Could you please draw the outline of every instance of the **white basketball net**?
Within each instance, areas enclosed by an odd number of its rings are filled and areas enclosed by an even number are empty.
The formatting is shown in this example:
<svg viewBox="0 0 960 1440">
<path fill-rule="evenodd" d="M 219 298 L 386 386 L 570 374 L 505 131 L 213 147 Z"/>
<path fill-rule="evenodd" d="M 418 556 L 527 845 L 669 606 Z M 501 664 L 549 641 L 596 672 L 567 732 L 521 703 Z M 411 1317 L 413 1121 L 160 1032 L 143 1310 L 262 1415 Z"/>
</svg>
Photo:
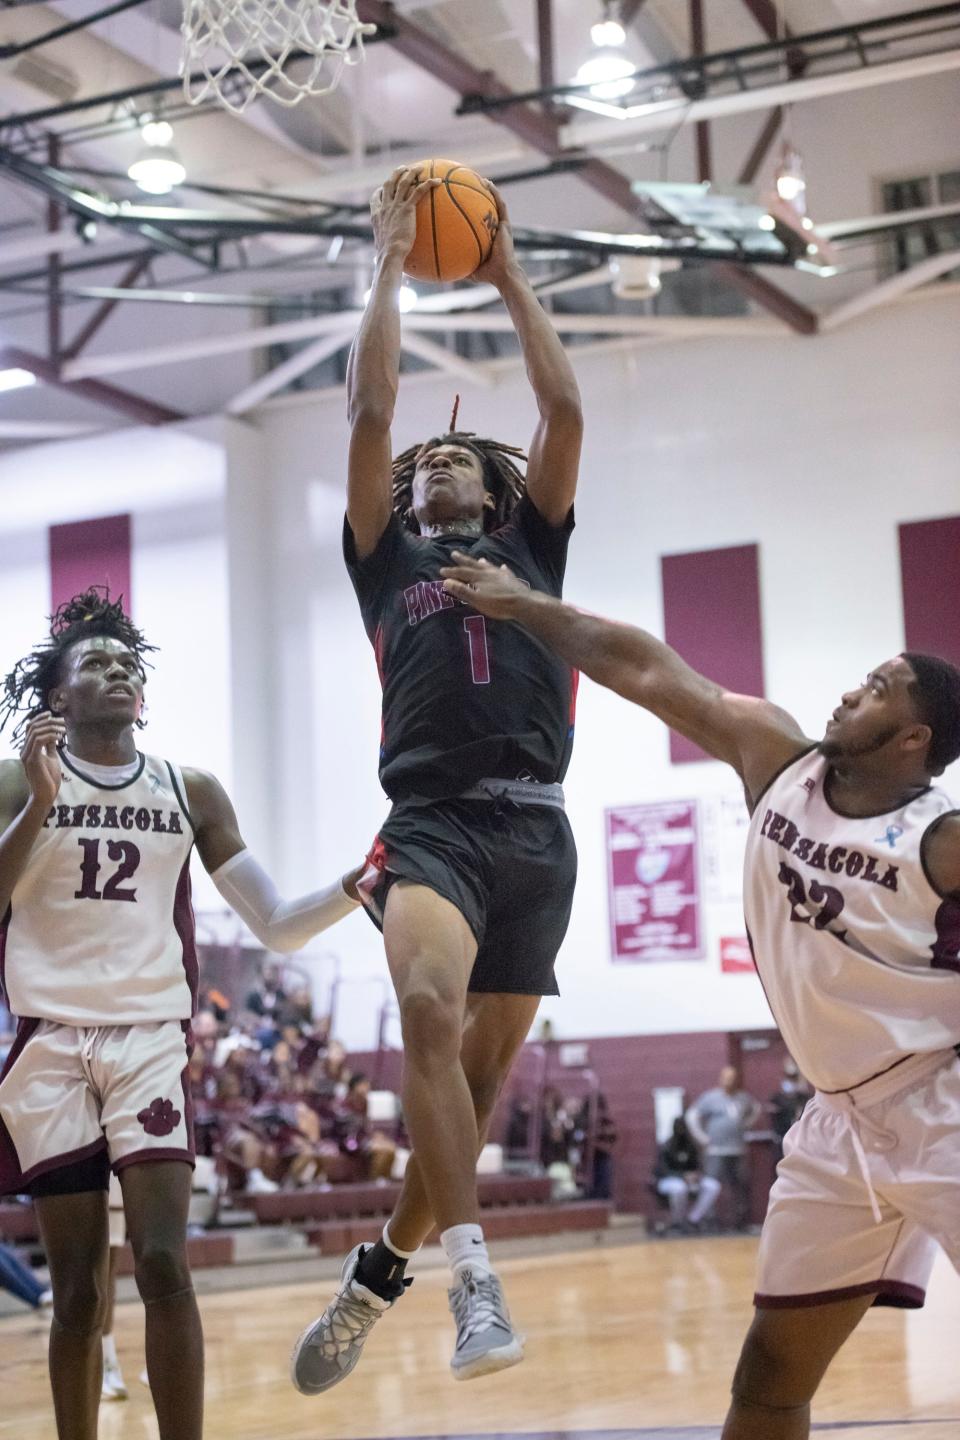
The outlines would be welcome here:
<svg viewBox="0 0 960 1440">
<path fill-rule="evenodd" d="M 261 93 L 288 107 L 298 104 L 304 97 L 327 94 L 338 85 L 344 64 L 357 64 L 363 57 L 363 37 L 375 33 L 377 26 L 360 22 L 356 10 L 357 0 L 184 0 L 182 71 L 186 101 L 197 105 L 214 95 L 233 112 L 240 113 Z M 299 53 L 306 58 L 290 60 Z"/>
</svg>

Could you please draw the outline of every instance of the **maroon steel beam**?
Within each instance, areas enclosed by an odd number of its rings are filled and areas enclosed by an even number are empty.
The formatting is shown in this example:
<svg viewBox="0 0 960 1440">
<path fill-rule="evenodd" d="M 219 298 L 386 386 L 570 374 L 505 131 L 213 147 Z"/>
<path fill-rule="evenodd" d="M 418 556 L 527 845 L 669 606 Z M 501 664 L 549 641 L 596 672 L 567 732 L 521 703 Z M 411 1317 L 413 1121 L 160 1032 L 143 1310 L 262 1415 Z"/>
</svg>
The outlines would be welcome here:
<svg viewBox="0 0 960 1440">
<path fill-rule="evenodd" d="M 698 178 L 700 182 L 709 182 L 713 179 L 709 122 L 700 120 L 696 122 L 695 130 Z M 706 52 L 706 38 L 703 0 L 689 0 L 689 7 L 692 57 L 701 58 Z"/>
<path fill-rule="evenodd" d="M 384 0 L 358 0 L 357 13 L 364 22 L 378 24 L 388 29 L 390 45 L 462 97 L 477 93 L 508 98 L 513 92 L 494 73 L 480 71 L 461 56 L 411 23 Z M 756 273 L 732 263 L 717 263 L 715 272 L 801 333 L 810 334 L 817 329 L 816 315 Z M 562 153 L 558 121 L 527 105 L 519 104 L 491 113 L 488 118 L 513 132 L 526 143 L 553 158 Z M 626 176 L 598 158 L 590 157 L 577 171 L 577 176 L 632 217 L 644 229 L 643 207 Z"/>
<path fill-rule="evenodd" d="M 770 111 L 758 136 L 737 178 L 737 183 L 743 185 L 752 184 L 778 135 L 784 118 L 784 107 L 778 106 Z"/>
<path fill-rule="evenodd" d="M 61 359 L 71 360 L 77 357 L 103 325 L 120 302 L 117 297 L 102 302 L 86 323 L 77 333 L 74 339 L 62 352 Z M 151 263 L 153 256 L 149 253 L 138 258 L 124 273 L 117 283 L 118 288 L 128 289 L 132 287 Z"/>
<path fill-rule="evenodd" d="M 31 372 L 38 380 L 119 412 L 141 424 L 160 425 L 187 418 L 185 414 L 98 380 L 88 379 L 69 381 L 64 379 L 58 366 L 50 360 L 14 346 L 1 346 L 0 351 L 0 368 L 19 368 Z"/>
<path fill-rule="evenodd" d="M 544 91 L 551 90 L 556 83 L 553 14 L 553 0 L 535 0 L 538 40 L 539 76 L 539 85 Z M 544 101 L 544 111 L 549 114 L 554 110 L 553 102 L 548 96 Z"/>
<path fill-rule="evenodd" d="M 776 5 L 770 0 L 743 0 L 743 2 L 765 35 L 771 40 L 788 39 L 793 32 L 782 20 Z M 808 63 L 804 51 L 797 45 L 787 50 L 786 57 L 788 71 L 792 77 L 803 73 Z"/>
<path fill-rule="evenodd" d="M 51 252 L 47 265 L 48 284 L 47 291 L 47 333 L 49 358 L 55 366 L 59 365 L 61 357 L 62 329 L 61 260 L 59 253 Z M 56 199 L 52 197 L 48 199 L 46 219 L 48 233 L 54 234 L 60 230 L 62 219 L 62 207 Z M 56 170 L 60 162 L 60 142 L 58 134 L 50 133 L 47 137 L 47 162 L 51 169 Z"/>
</svg>

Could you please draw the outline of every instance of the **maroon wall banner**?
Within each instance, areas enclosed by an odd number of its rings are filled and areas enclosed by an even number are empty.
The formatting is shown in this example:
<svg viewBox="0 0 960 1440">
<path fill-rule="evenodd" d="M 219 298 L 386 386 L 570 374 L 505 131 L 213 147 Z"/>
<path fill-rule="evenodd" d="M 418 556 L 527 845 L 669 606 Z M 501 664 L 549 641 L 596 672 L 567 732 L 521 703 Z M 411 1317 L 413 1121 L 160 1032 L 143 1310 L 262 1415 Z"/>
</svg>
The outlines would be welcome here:
<svg viewBox="0 0 960 1440">
<path fill-rule="evenodd" d="M 926 521 L 900 524 L 899 535 L 904 617 L 905 649 L 938 655 L 960 666 L 960 515 Z"/>
<path fill-rule="evenodd" d="M 113 598 L 123 595 L 126 612 L 132 614 L 131 580 L 131 516 L 125 514 L 51 526 L 49 530 L 51 605 L 54 611 L 65 601 L 94 585 L 107 585 Z"/>
<path fill-rule="evenodd" d="M 606 810 L 606 829 L 612 957 L 619 961 L 654 961 L 703 958 L 698 865 L 698 829 L 696 801 L 665 801 Z"/>
<path fill-rule="evenodd" d="M 660 557 L 665 639 L 692 667 L 732 691 L 761 697 L 765 695 L 762 650 L 762 633 L 757 545 L 746 545 Z M 698 745 L 671 730 L 670 755 L 673 764 L 708 758 Z"/>
</svg>

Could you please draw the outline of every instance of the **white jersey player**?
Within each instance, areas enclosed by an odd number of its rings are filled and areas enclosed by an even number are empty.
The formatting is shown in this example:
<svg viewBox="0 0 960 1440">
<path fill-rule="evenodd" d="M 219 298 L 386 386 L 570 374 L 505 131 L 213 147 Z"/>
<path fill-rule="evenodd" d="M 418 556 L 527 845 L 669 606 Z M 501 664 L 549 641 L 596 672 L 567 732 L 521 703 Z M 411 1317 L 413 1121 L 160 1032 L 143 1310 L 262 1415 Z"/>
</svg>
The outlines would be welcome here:
<svg viewBox="0 0 960 1440">
<path fill-rule="evenodd" d="M 960 755 L 960 670 L 936 657 L 906 652 L 884 663 L 842 698 L 819 744 L 808 741 L 788 713 L 765 701 L 728 692 L 690 669 L 675 652 L 644 631 L 595 617 L 524 587 L 507 571 L 459 555 L 445 574 L 448 591 L 486 615 L 519 622 L 586 674 L 650 711 L 738 771 L 752 814 L 745 863 L 745 913 L 757 967 L 781 1032 L 817 1093 L 787 1137 L 761 1241 L 756 1315 L 742 1352 L 723 1440 L 806 1440 L 812 1396 L 835 1353 L 872 1304 L 921 1305 L 937 1241 L 960 1270 L 960 878 L 960 814 L 930 781 Z"/>
<path fill-rule="evenodd" d="M 111 1168 L 119 1176 L 140 1293 L 145 1303 L 147 1368 L 162 1440 L 202 1440 L 203 1339 L 186 1256 L 186 1227 L 194 1154 L 187 1066 L 198 976 L 188 867 L 193 846 L 223 895 L 268 949 L 292 950 L 354 908 L 356 871 L 316 895 L 286 903 L 243 843 L 230 801 L 214 777 L 138 751 L 133 738 L 143 699 L 145 641 L 118 604 L 93 590 L 60 607 L 47 640 L 7 676 L 5 710 L 29 712 L 21 758 L 0 763 L 0 975 L 9 1010 L 19 1019 L 16 1039 L 0 1077 L 0 1193 L 27 1192 L 33 1197 L 50 1266 L 54 1309 L 50 1348 L 50 1373 L 60 1440 L 96 1440 L 108 1247 L 107 1187 Z"/>
</svg>

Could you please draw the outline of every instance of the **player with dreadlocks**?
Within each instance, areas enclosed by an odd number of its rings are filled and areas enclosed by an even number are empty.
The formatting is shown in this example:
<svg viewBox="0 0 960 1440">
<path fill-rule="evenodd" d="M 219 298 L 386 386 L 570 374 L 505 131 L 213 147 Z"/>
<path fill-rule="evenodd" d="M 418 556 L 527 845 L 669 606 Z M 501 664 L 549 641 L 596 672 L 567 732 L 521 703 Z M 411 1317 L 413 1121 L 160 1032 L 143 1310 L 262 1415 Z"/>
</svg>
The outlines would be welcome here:
<svg viewBox="0 0 960 1440">
<path fill-rule="evenodd" d="M 581 399 L 569 360 L 514 254 L 508 216 L 498 195 L 499 226 L 490 258 L 474 277 L 496 287 L 513 321 L 540 416 L 523 476 L 521 450 L 457 428 L 456 409 L 449 430 L 391 459 L 391 430 L 399 379 L 400 333 L 397 291 L 414 234 L 416 204 L 432 187 L 414 170 L 397 170 L 371 203 L 378 254 L 372 291 L 351 355 L 348 373 L 350 440 L 344 554 L 384 685 L 380 779 L 393 805 L 372 852 L 380 876 L 365 898 L 383 930 L 387 958 L 399 1004 L 404 1047 L 403 1107 L 414 1149 L 397 1207 L 376 1244 L 354 1249 L 344 1262 L 340 1289 L 323 1315 L 303 1332 L 293 1352 L 292 1380 L 304 1394 L 325 1391 L 352 1371 L 373 1324 L 405 1291 L 404 1267 L 436 1223 L 453 1275 L 449 1296 L 457 1331 L 451 1370 L 461 1380 L 513 1365 L 523 1358 L 480 1227 L 475 1166 L 498 1095 L 544 994 L 557 994 L 554 961 L 569 920 L 576 869 L 576 851 L 563 807 L 562 784 L 572 743 L 575 673 L 517 627 L 494 623 L 444 594 L 441 573 L 455 547 L 508 564 L 537 589 L 561 594 L 582 439 Z"/>
<path fill-rule="evenodd" d="M 244 844 L 230 800 L 214 777 L 137 751 L 149 644 L 118 601 L 94 588 L 59 607 L 46 639 L 5 677 L 1 722 L 22 716 L 13 733 L 23 741 L 19 759 L 0 761 L 0 978 L 8 1007 L 18 1019 L 17 1036 L 0 1076 L 0 1192 L 32 1195 L 49 1263 L 54 1311 L 48 1359 L 60 1440 L 95 1440 L 101 1385 L 101 1342 L 108 1274 L 108 1182 L 111 1169 L 119 1175 L 137 1282 L 145 1306 L 147 1367 L 162 1440 L 202 1440 L 203 1341 L 186 1255 L 186 1230 L 194 1152 L 186 1069 L 198 983 L 188 865 L 194 845 L 222 895 L 269 950 L 293 950 L 356 906 L 356 870 L 318 894 L 286 902 Z"/>
</svg>

